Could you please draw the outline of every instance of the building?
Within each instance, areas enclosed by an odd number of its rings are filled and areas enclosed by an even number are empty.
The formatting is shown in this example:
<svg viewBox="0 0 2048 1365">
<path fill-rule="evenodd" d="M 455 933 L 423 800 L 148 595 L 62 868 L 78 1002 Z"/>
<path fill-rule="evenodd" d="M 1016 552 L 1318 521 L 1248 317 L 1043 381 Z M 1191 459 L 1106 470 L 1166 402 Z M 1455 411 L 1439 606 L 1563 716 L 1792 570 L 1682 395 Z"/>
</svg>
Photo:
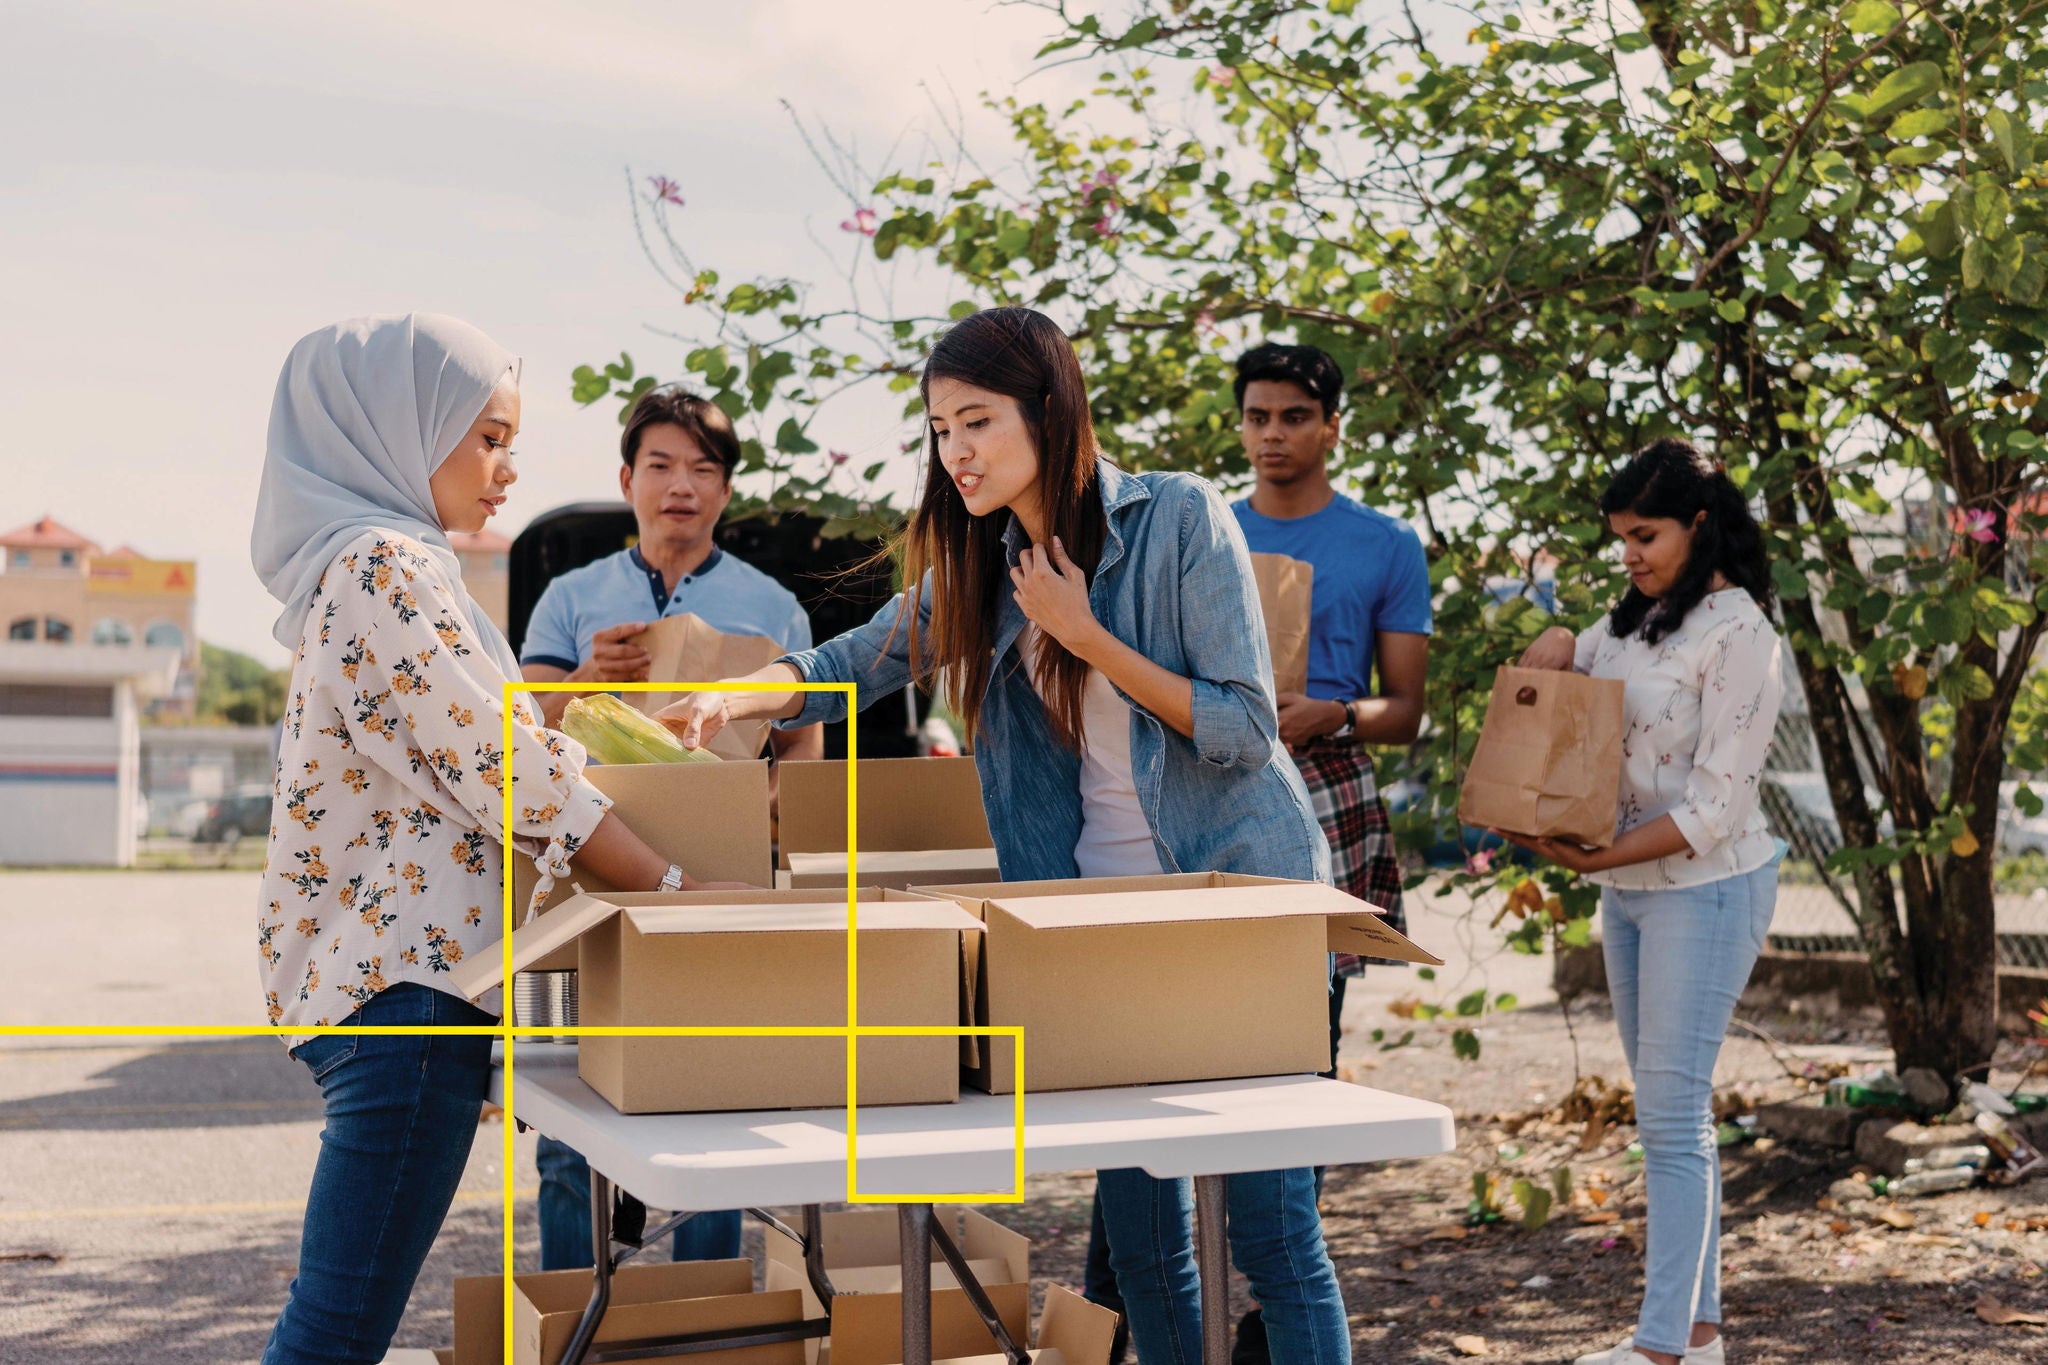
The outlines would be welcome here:
<svg viewBox="0 0 2048 1365">
<path fill-rule="evenodd" d="M 9 644 L 38 644 L 74 648 L 137 648 L 173 652 L 178 662 L 174 683 L 147 703 L 152 714 L 191 716 L 195 705 L 199 650 L 195 627 L 196 571 L 192 560 L 153 560 L 126 546 L 106 552 L 87 537 L 47 517 L 0 536 L 4 572 L 0 572 L 0 614 Z"/>
<path fill-rule="evenodd" d="M 0 865 L 132 865 L 146 818 L 140 786 L 139 715 L 148 701 L 169 691 L 184 669 L 177 649 L 131 642 L 67 648 L 62 640 L 0 640 L 0 809 Z"/>
<path fill-rule="evenodd" d="M 508 629 L 509 573 L 509 557 L 513 541 L 498 533 L 487 529 L 476 533 L 449 533 L 449 539 L 460 561 L 464 583 L 469 593 L 501 631 Z"/>
</svg>

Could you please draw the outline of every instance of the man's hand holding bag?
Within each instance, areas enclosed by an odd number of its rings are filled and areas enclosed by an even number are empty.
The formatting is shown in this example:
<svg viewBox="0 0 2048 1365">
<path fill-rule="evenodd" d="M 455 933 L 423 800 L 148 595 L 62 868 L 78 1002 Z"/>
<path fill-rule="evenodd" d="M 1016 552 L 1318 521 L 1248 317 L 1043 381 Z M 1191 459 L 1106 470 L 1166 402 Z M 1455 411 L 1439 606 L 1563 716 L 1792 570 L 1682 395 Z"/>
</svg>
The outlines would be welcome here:
<svg viewBox="0 0 2048 1365">
<path fill-rule="evenodd" d="M 1504 666 L 1497 674 L 1481 733 L 1462 784 L 1458 812 L 1463 824 L 1603 849 L 1615 841 L 1623 727 L 1623 683 L 1617 679 L 1592 679 L 1571 671 Z"/>
</svg>

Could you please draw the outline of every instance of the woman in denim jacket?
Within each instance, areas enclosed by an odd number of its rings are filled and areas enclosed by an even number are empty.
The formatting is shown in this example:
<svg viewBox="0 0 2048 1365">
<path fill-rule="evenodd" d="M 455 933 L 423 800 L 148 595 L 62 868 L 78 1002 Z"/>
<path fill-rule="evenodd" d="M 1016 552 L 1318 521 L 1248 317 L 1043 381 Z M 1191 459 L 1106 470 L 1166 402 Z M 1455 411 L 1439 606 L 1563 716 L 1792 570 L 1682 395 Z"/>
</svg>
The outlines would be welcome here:
<svg viewBox="0 0 2048 1365">
<path fill-rule="evenodd" d="M 1248 552 L 1231 512 L 1208 482 L 1182 473 L 1126 474 L 1098 456 L 1079 360 L 1054 322 L 1031 310 L 1003 307 L 967 317 L 936 345 L 920 383 L 930 425 L 923 500 L 904 538 L 907 590 L 863 626 L 753 674 L 746 682 L 855 682 L 867 700 L 890 696 L 910 681 L 941 685 L 973 742 L 989 822 L 1005 880 L 1220 871 L 1328 881 L 1329 851 L 1297 772 L 1279 743 L 1268 652 Z M 1228 1204 L 1231 1252 L 1263 1308 L 1277 1365 L 1344 1365 L 1350 1359 L 1346 1313 L 1322 1236 L 1311 1169 L 1232 1175 Z M 1146 1365 L 1190 1365 L 1201 1356 L 1199 1289 L 1190 1236 L 1191 1185 L 1127 1170 L 1101 1173 L 1100 1187 L 1114 1265 L 1140 1359 Z M 729 721 L 772 716 L 788 727 L 843 718 L 844 694 L 698 693 L 661 713 L 687 745 L 698 746 Z"/>
</svg>

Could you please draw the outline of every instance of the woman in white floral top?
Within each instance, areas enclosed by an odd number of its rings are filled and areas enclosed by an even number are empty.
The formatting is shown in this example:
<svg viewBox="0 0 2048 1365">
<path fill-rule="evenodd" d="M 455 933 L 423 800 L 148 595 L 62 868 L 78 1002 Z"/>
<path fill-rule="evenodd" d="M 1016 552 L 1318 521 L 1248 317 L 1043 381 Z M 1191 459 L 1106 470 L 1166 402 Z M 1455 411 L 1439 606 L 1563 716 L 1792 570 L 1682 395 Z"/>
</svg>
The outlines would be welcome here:
<svg viewBox="0 0 2048 1365">
<path fill-rule="evenodd" d="M 1621 541 L 1632 588 L 1606 617 L 1584 634 L 1553 627 L 1524 654 L 1524 666 L 1566 669 L 1625 681 L 1623 756 L 1617 838 L 1602 851 L 1509 835 L 1516 842 L 1603 885 L 1603 947 L 1615 1017 L 1634 1079 L 1647 1182 L 1646 1290 L 1634 1335 L 1615 1347 L 1581 1357 L 1578 1365 L 1670 1365 L 1724 1361 L 1719 1292 L 1720 1172 L 1711 1101 L 1712 1072 L 1733 1009 L 1765 940 L 1774 907 L 1779 849 L 1758 806 L 1758 788 L 1782 695 L 1779 637 L 1770 623 L 1772 593 L 1761 533 L 1740 492 L 1724 471 L 1682 440 L 1660 440 L 1633 458 L 1601 498 L 1600 509 Z"/>
<path fill-rule="evenodd" d="M 520 413 L 516 358 L 467 323 L 421 313 L 350 320 L 309 334 L 290 353 L 274 400 L 251 552 L 258 574 L 285 606 L 274 633 L 295 652 L 256 933 L 268 1020 L 289 1025 L 490 1026 L 496 1019 L 445 988 L 452 965 L 500 936 L 505 806 L 511 805 L 515 855 L 535 859 L 545 890 L 576 861 L 616 885 L 647 888 L 689 881 L 608 813 L 608 800 L 583 778 L 581 746 L 538 725 L 523 701 L 514 707 L 512 786 L 507 793 L 503 685 L 520 674 L 507 642 L 464 590 L 447 532 L 479 530 L 505 500 Z M 488 1086 L 490 1037 L 330 1034 L 289 1040 L 322 1089 L 326 1116 L 296 1276 L 264 1357 L 265 1365 L 381 1361 L 465 1167 Z"/>
</svg>

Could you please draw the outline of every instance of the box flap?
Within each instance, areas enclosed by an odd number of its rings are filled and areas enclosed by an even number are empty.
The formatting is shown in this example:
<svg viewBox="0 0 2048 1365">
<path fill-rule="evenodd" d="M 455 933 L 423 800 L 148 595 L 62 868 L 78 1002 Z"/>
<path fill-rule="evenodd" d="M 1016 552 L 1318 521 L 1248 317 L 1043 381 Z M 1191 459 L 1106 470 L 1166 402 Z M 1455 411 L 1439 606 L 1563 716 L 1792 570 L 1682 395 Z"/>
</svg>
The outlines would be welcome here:
<svg viewBox="0 0 2048 1365">
<path fill-rule="evenodd" d="M 1366 913 L 1343 919 L 1331 918 L 1328 922 L 1328 948 L 1332 951 L 1433 966 L 1444 965 L 1442 960 L 1414 943 L 1389 925 L 1377 915 Z"/>
<path fill-rule="evenodd" d="M 1105 894 L 1012 897 L 999 886 L 988 902 L 1029 927 L 1048 930 L 1113 925 L 1307 917 L 1359 917 L 1359 901 L 1334 888 L 1317 883 L 1297 882 L 1257 886 L 1203 886 L 1169 890 L 1136 890 Z"/>
<path fill-rule="evenodd" d="M 650 935 L 817 932 L 845 933 L 849 916 L 844 902 L 821 904 L 814 900 L 809 903 L 753 905 L 641 906 L 622 911 L 637 932 Z M 861 932 L 912 930 L 981 931 L 982 922 L 960 906 L 937 901 L 862 904 L 857 918 Z"/>
<path fill-rule="evenodd" d="M 853 844 L 861 853 L 932 848 L 987 848 L 993 844 L 983 808 L 979 776 L 972 758 L 863 759 L 857 772 L 860 806 L 859 836 Z M 784 859 L 796 852 L 843 852 L 848 843 L 845 760 L 782 763 L 779 772 L 780 844 Z"/>
<path fill-rule="evenodd" d="M 863 848 L 858 851 L 857 870 L 862 877 L 871 873 L 944 872 L 955 869 L 971 873 L 998 867 L 997 850 L 985 848 L 898 850 L 872 850 Z M 800 876 L 845 875 L 847 856 L 843 849 L 829 852 L 784 851 L 783 859 L 791 873 Z"/>
<path fill-rule="evenodd" d="M 1067 1365 L 1108 1365 L 1120 1315 L 1056 1284 L 1046 1284 L 1035 1344 L 1040 1351 L 1060 1353 Z"/>
<path fill-rule="evenodd" d="M 619 913 L 619 907 L 606 898 L 580 893 L 517 929 L 509 943 L 514 971 L 523 970 L 543 957 L 566 946 Z M 449 973 L 449 985 L 473 1001 L 502 983 L 506 942 L 502 940 L 470 954 Z"/>
</svg>

